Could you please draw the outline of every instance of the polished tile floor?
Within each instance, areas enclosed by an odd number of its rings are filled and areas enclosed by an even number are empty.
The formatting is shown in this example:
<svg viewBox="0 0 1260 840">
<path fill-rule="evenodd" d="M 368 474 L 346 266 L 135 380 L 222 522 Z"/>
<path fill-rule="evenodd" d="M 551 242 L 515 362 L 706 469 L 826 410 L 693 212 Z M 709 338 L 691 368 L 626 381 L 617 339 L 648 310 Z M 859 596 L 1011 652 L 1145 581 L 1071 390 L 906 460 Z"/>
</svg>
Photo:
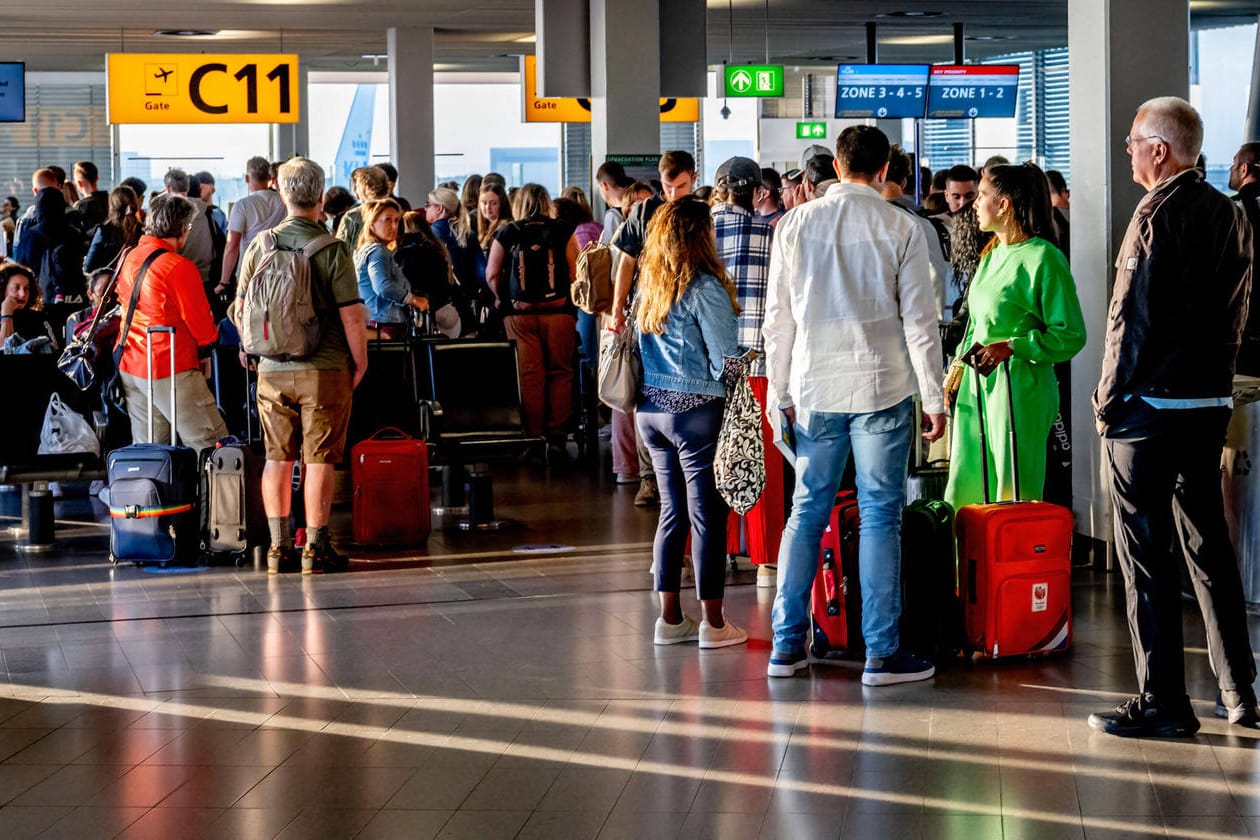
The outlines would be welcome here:
<svg viewBox="0 0 1260 840">
<path fill-rule="evenodd" d="M 1192 838 L 1260 838 L 1260 733 L 1238 732 L 1210 716 L 1214 691 L 1197 616 L 1187 607 L 1188 665 L 1204 726 L 1197 738 L 1176 742 L 1122 741 L 1090 732 L 1086 713 L 1112 705 L 1132 691 L 1131 659 L 1116 580 L 1084 569 L 1075 579 L 1076 647 L 1070 656 L 1036 662 L 952 664 L 930 683 L 875 689 L 860 686 L 858 663 L 815 667 L 793 680 L 766 679 L 771 591 L 756 589 L 747 569 L 731 574 L 727 614 L 750 629 L 750 644 L 716 651 L 652 646 L 653 600 L 646 571 L 654 514 L 631 507 L 632 492 L 576 471 L 550 476 L 537 469 L 499 481 L 499 510 L 530 525 L 486 537 L 436 531 L 425 558 L 356 554 L 350 574 L 312 578 L 221 568 L 162 573 L 106 565 L 104 532 L 98 524 L 66 524 L 59 551 L 43 555 L 19 554 L 9 531 L 0 532 L 0 838 L 98 838 L 688 838 L 894 838 Z M 83 502 L 58 505 L 61 520 L 91 519 L 93 508 Z M 554 555 L 513 552 L 515 545 L 552 543 L 574 547 Z"/>
</svg>

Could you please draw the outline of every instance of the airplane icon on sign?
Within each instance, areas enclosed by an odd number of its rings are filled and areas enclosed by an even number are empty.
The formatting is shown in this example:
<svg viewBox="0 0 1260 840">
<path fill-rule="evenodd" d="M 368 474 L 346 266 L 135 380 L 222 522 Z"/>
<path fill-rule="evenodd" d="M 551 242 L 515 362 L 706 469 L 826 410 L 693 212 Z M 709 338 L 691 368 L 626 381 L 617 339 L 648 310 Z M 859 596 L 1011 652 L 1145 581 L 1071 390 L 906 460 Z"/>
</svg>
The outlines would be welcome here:
<svg viewBox="0 0 1260 840">
<path fill-rule="evenodd" d="M 175 71 L 173 70 L 168 70 L 159 67 L 158 72 L 154 74 L 154 78 L 158 79 L 163 82 Z"/>
</svg>

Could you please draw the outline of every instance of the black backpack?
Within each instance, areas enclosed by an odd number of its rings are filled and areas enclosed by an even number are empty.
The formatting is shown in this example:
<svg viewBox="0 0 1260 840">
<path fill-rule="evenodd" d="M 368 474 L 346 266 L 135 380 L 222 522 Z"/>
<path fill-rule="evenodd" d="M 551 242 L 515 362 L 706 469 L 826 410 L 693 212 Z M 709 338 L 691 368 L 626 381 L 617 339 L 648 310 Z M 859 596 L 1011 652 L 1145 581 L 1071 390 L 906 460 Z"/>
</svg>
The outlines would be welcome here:
<svg viewBox="0 0 1260 840">
<path fill-rule="evenodd" d="M 556 226 L 551 220 L 537 218 L 513 223 L 516 233 L 515 242 L 509 254 L 509 309 L 515 311 L 535 309 L 559 308 L 568 302 L 570 281 L 567 262 L 558 239 Z"/>
</svg>

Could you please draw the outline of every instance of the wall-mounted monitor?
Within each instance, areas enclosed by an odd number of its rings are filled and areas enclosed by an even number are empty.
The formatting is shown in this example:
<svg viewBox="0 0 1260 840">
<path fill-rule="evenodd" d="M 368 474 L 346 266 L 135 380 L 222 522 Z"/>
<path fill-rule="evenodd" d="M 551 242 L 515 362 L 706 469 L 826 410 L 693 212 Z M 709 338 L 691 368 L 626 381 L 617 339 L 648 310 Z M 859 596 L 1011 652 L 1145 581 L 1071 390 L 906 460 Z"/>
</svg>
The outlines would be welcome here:
<svg viewBox="0 0 1260 840">
<path fill-rule="evenodd" d="M 1019 75 L 1019 65 L 936 65 L 931 68 L 928 97 L 927 114 L 928 119 L 1015 117 Z"/>
<path fill-rule="evenodd" d="M 0 62 L 0 123 L 11 122 L 25 122 L 25 65 L 21 62 Z"/>
<path fill-rule="evenodd" d="M 924 116 L 929 65 L 840 64 L 838 71 L 835 117 L 839 119 L 884 118 L 920 118 Z"/>
</svg>

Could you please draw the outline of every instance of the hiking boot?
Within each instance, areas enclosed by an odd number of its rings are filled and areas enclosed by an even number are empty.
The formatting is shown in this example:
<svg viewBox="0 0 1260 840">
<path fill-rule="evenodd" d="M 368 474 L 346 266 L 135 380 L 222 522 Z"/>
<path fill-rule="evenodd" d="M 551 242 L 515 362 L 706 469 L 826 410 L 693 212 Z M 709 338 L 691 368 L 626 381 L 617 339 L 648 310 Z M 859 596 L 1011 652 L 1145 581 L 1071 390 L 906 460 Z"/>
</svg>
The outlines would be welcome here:
<svg viewBox="0 0 1260 840">
<path fill-rule="evenodd" d="M 669 624 L 662 618 L 658 617 L 655 624 L 654 645 L 670 645 L 694 641 L 700 639 L 700 628 L 693 619 L 684 616 L 681 622 L 677 624 Z"/>
<path fill-rule="evenodd" d="M 728 620 L 724 621 L 724 625 L 720 628 L 715 628 L 706 620 L 701 621 L 699 633 L 699 647 L 703 649 L 712 649 L 742 644 L 747 641 L 747 634 L 744 630 Z"/>
<path fill-rule="evenodd" d="M 641 480 L 639 489 L 634 500 L 634 506 L 643 507 L 655 506 L 659 504 L 659 492 L 657 482 L 654 477 L 645 477 Z"/>
<path fill-rule="evenodd" d="M 1200 729 L 1200 723 L 1184 695 L 1178 704 L 1156 705 L 1153 697 L 1146 693 L 1127 700 L 1109 712 L 1090 714 L 1088 721 L 1091 728 L 1120 737 L 1184 738 L 1194 735 Z"/>
<path fill-rule="evenodd" d="M 349 562 L 349 558 L 336 552 L 329 542 L 320 547 L 308 543 L 303 549 L 301 556 L 301 574 L 324 573 L 337 573 L 347 571 Z"/>
<path fill-rule="evenodd" d="M 935 669 L 932 663 L 906 652 L 899 650 L 891 656 L 882 658 L 867 658 L 861 681 L 864 686 L 882 686 L 924 680 L 934 677 Z"/>
<path fill-rule="evenodd" d="M 799 671 L 808 667 L 808 656 L 804 650 L 791 653 L 773 652 L 767 668 L 767 675 L 771 677 L 791 677 Z"/>
<path fill-rule="evenodd" d="M 777 566 L 768 564 L 764 564 L 757 567 L 756 588 L 768 588 L 772 589 L 777 587 Z"/>
</svg>

